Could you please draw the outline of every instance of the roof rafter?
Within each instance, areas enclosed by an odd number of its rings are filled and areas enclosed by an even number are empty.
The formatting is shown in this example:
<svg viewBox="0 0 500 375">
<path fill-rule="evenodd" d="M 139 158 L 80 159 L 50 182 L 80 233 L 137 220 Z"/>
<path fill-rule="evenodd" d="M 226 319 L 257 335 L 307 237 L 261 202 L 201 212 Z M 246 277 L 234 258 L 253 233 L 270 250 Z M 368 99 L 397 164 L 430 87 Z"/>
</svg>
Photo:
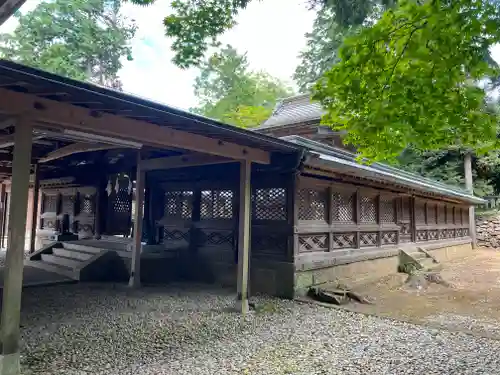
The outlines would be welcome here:
<svg viewBox="0 0 500 375">
<path fill-rule="evenodd" d="M 106 144 L 94 144 L 86 143 L 80 142 L 82 143 L 74 143 L 60 148 L 56 150 L 51 152 L 44 157 L 39 159 L 39 163 L 44 163 L 55 160 L 59 159 L 75 154 L 93 151 L 108 150 L 110 149 L 123 148 L 123 146 L 118 146 Z"/>
</svg>

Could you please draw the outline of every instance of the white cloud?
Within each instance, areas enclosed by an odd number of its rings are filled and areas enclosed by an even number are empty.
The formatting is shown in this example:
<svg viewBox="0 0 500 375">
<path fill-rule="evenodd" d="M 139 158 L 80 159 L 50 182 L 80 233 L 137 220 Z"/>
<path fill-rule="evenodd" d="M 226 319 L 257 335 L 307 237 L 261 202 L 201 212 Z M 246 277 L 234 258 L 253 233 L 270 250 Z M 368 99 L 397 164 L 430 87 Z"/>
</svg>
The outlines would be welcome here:
<svg viewBox="0 0 500 375">
<path fill-rule="evenodd" d="M 255 0 L 238 16 L 238 25 L 222 37 L 222 42 L 231 44 L 242 53 L 247 52 L 251 68 L 255 70 L 264 70 L 277 77 L 291 83 L 291 76 L 298 62 L 297 55 L 305 45 L 304 34 L 311 30 L 315 12 L 308 11 L 306 0 Z M 163 18 L 170 12 L 169 4 L 172 0 L 159 0 L 151 7 L 141 7 L 126 3 L 123 8 L 123 14 L 136 22 L 138 29 L 135 37 L 132 42 L 133 61 L 124 61 L 123 68 L 119 74 L 125 90 L 130 93 L 174 106 L 186 109 L 196 104 L 192 86 L 197 73 L 197 69 L 183 70 L 178 68 L 171 62 L 173 54 L 169 47 L 171 42 L 164 34 Z M 16 20 L 12 18 L 0 27 L 0 32 L 10 32 L 16 27 Z M 27 0 L 21 9 L 23 13 L 32 9 L 41 1 L 37 0 Z"/>
</svg>

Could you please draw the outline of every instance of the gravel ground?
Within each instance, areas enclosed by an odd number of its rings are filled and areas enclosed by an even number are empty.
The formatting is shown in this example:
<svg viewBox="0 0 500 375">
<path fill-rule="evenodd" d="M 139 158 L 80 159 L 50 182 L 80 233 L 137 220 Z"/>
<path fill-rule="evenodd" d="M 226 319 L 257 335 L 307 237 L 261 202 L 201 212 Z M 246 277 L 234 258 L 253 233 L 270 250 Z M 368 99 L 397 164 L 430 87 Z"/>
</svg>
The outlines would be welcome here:
<svg viewBox="0 0 500 375">
<path fill-rule="evenodd" d="M 257 310 L 244 320 L 233 309 L 234 293 L 204 286 L 145 287 L 139 290 L 132 290 L 120 285 L 75 284 L 25 289 L 22 316 L 22 359 L 23 375 L 38 374 L 82 375 L 86 374 L 135 375 L 252 374 L 259 375 L 302 374 L 306 375 L 327 374 L 500 374 L 500 341 L 406 324 L 339 310 L 267 298 L 256 298 Z"/>
</svg>

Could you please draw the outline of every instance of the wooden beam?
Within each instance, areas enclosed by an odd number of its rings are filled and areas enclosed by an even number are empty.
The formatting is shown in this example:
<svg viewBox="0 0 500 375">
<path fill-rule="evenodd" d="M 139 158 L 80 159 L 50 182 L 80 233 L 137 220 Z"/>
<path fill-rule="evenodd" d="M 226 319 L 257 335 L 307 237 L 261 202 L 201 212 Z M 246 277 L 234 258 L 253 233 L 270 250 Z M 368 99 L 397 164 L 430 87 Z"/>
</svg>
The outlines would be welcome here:
<svg viewBox="0 0 500 375">
<path fill-rule="evenodd" d="M 266 151 L 187 132 L 160 126 L 143 121 L 135 120 L 115 115 L 101 113 L 92 117 L 89 110 L 79 107 L 42 98 L 29 94 L 0 89 L 0 111 L 6 111 L 14 115 L 23 114 L 31 114 L 34 118 L 52 128 L 75 130 L 108 137 L 136 142 L 153 147 L 166 148 L 173 147 L 240 160 L 247 160 L 263 164 L 270 164 L 270 154 Z"/>
<path fill-rule="evenodd" d="M 14 134 L 10 134 L 6 135 L 0 136 L 0 149 L 6 148 L 14 145 Z M 32 142 L 35 143 L 45 145 L 49 144 L 50 145 L 51 143 L 41 140 L 44 136 L 36 136 L 32 138 Z"/>
<path fill-rule="evenodd" d="M 25 242 L 28 199 L 33 122 L 28 118 L 18 121 L 15 136 L 12 183 L 11 190 L 11 205 L 14 209 L 10 210 L 9 215 L 8 246 L 4 274 L 3 297 L 0 328 L 0 337 L 1 349 L 0 364 L 1 374 L 20 374 L 20 350 L 19 346 L 20 330 L 20 318 Z"/>
<path fill-rule="evenodd" d="M 123 146 L 118 146 L 106 144 L 95 144 L 79 142 L 62 147 L 56 150 L 51 152 L 44 157 L 39 159 L 39 163 L 44 163 L 55 160 L 59 159 L 75 154 L 94 151 L 106 150 L 119 148 L 123 148 Z"/>
<path fill-rule="evenodd" d="M 36 163 L 34 170 L 33 196 L 32 219 L 31 223 L 30 244 L 30 248 L 29 250 L 31 254 L 35 251 L 36 239 L 38 213 L 38 207 L 40 188 L 40 166 Z"/>
<path fill-rule="evenodd" d="M 244 316 L 248 311 L 248 292 L 249 270 L 250 231 L 251 199 L 251 163 L 247 161 L 242 161 L 240 165 L 240 178 L 239 201 L 239 221 L 238 244 L 238 264 L 237 287 L 237 307 Z"/>
<path fill-rule="evenodd" d="M 472 156 L 470 152 L 465 154 L 464 160 L 464 164 L 465 180 L 466 189 L 473 195 L 473 186 L 472 163 Z M 475 206 L 471 204 L 469 207 L 469 234 L 472 240 L 472 247 L 476 248 L 477 244 L 476 235 L 475 210 Z"/>
<path fill-rule="evenodd" d="M 142 207 L 144 202 L 145 178 L 145 172 L 142 168 L 141 154 L 138 150 L 136 184 L 135 203 L 134 221 L 133 236 L 133 245 L 130 277 L 129 282 L 129 287 L 139 287 L 141 283 L 140 278 L 140 266 L 142 242 L 141 243 L 142 235 L 143 213 Z"/>
<path fill-rule="evenodd" d="M 200 154 L 188 154 L 190 155 L 185 155 L 169 157 L 156 158 L 143 161 L 143 167 L 145 171 L 169 169 L 204 165 L 217 164 L 230 163 L 236 161 L 233 159 L 229 159 L 216 156 Z"/>
</svg>

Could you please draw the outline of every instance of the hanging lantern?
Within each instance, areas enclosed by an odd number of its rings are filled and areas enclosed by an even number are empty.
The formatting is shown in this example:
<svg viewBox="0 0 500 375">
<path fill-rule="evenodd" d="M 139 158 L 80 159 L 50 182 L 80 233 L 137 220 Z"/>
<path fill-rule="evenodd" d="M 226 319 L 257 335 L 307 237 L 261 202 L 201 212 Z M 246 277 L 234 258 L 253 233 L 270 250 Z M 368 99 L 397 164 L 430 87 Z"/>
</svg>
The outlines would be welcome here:
<svg viewBox="0 0 500 375">
<path fill-rule="evenodd" d="M 109 197 L 112 192 L 112 186 L 111 179 L 109 179 L 108 182 L 107 186 L 105 190 L 107 193 Z"/>
<path fill-rule="evenodd" d="M 128 193 L 129 195 L 132 194 L 133 188 L 132 180 L 129 177 L 128 189 Z"/>
<path fill-rule="evenodd" d="M 120 187 L 119 182 L 119 176 L 116 178 L 115 189 L 116 194 L 120 193 L 119 192 Z"/>
</svg>

